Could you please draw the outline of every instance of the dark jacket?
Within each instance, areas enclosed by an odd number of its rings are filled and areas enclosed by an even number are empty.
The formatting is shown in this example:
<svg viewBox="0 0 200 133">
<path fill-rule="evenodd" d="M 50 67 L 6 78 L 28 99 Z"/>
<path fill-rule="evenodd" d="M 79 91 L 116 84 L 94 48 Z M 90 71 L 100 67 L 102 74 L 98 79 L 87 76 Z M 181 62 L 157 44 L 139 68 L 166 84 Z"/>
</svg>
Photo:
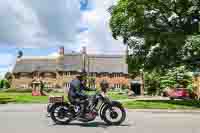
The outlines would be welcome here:
<svg viewBox="0 0 200 133">
<path fill-rule="evenodd" d="M 71 102 L 78 98 L 79 99 L 86 99 L 87 97 L 87 96 L 84 92 L 84 90 L 89 90 L 87 91 L 91 90 L 83 84 L 80 80 L 76 79 L 75 79 L 71 81 L 69 90 L 68 95 L 69 101 Z"/>
</svg>

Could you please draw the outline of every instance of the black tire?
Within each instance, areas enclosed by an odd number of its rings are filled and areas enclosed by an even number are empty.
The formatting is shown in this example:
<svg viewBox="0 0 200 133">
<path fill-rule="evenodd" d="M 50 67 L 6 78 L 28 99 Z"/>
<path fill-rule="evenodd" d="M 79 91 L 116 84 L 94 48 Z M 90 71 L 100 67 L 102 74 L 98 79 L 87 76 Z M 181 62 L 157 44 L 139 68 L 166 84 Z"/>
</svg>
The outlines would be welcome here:
<svg viewBox="0 0 200 133">
<path fill-rule="evenodd" d="M 170 100 L 174 100 L 174 98 L 172 97 L 170 97 Z"/>
<path fill-rule="evenodd" d="M 105 122 L 109 125 L 119 125 L 125 120 L 126 116 L 126 112 L 122 105 L 118 104 L 115 104 L 111 105 L 109 107 L 109 105 L 104 108 L 102 112 L 102 117 Z M 121 120 L 115 121 L 117 122 L 112 122 L 107 118 L 106 113 L 107 110 L 111 110 L 109 109 L 112 108 L 115 107 L 119 108 L 122 114 L 122 115 L 120 119 Z"/>
<path fill-rule="evenodd" d="M 67 108 L 69 107 L 59 104 L 55 104 L 52 108 L 51 113 L 50 111 L 50 116 L 53 121 L 57 124 L 62 124 L 60 125 L 67 124 L 71 121 L 71 118 L 69 118 L 63 121 L 58 120 L 56 116 L 55 117 L 55 112 L 57 108 L 62 107 L 60 108 L 66 107 Z M 67 118 L 66 116 L 65 118 Z"/>
</svg>

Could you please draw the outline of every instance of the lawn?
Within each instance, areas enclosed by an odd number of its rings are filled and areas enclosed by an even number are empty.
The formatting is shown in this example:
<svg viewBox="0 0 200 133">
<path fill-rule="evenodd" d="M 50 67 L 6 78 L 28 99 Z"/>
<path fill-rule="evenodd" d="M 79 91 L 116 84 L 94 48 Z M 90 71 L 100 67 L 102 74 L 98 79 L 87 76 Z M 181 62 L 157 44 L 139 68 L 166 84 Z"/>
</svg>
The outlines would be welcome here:
<svg viewBox="0 0 200 133">
<path fill-rule="evenodd" d="M 0 92 L 0 104 L 2 103 L 6 103 L 10 102 L 15 103 L 47 103 L 48 101 L 48 96 L 32 96 L 31 93 L 23 92 Z M 129 98 L 125 95 L 120 95 L 114 92 L 110 92 L 108 93 L 109 95 L 113 100 L 125 99 Z M 57 96 L 61 96 L 64 94 L 62 93 L 49 93 L 49 95 Z M 94 94 L 94 92 L 92 93 L 90 93 L 90 95 Z M 66 96 L 65 99 L 67 99 Z"/>
<path fill-rule="evenodd" d="M 184 101 L 180 100 L 170 101 L 172 100 L 124 100 L 122 102 L 125 107 L 131 109 L 200 109 L 200 103 L 199 101 L 191 100 Z M 11 92 L 0 92 L 0 104 L 5 103 L 10 103 L 8 102 L 17 103 L 47 103 L 48 101 L 48 96 L 31 96 L 31 93 L 27 93 Z M 125 95 L 120 95 L 119 93 L 115 92 L 110 92 L 108 93 L 111 99 L 116 100 L 128 99 L 129 98 Z M 64 94 L 62 93 L 51 93 L 48 95 L 58 95 L 62 96 Z M 90 95 L 92 94 L 91 92 Z"/>
<path fill-rule="evenodd" d="M 138 100 L 134 101 L 129 101 L 123 102 L 123 105 L 128 108 L 131 109 L 200 109 L 200 101 L 194 100 L 172 100 L 174 101 L 170 100 Z"/>
<path fill-rule="evenodd" d="M 48 96 L 32 96 L 31 93 L 26 93 L 10 92 L 0 92 L 0 103 L 5 103 L 9 102 L 16 103 L 47 103 L 48 101 Z M 54 93 L 51 95 L 62 95 L 59 93 Z"/>
</svg>

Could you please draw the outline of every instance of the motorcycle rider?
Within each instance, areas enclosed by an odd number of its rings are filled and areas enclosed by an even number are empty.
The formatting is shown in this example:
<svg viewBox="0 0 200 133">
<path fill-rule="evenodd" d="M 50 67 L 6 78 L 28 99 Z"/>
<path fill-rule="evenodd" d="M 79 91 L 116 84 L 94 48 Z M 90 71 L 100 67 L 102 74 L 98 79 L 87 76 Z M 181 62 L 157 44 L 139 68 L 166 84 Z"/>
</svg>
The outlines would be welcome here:
<svg viewBox="0 0 200 133">
<path fill-rule="evenodd" d="M 75 79 L 74 79 L 70 82 L 70 86 L 68 92 L 68 98 L 70 103 L 74 105 L 78 105 L 81 106 L 81 110 L 80 115 L 83 116 L 84 116 L 84 113 L 85 115 L 87 109 L 86 109 L 89 103 L 90 102 L 86 99 L 88 99 L 88 94 L 87 96 L 84 92 L 84 90 L 91 91 L 95 91 L 91 89 L 86 86 L 86 74 L 87 73 L 83 72 L 78 75 L 77 75 Z"/>
</svg>

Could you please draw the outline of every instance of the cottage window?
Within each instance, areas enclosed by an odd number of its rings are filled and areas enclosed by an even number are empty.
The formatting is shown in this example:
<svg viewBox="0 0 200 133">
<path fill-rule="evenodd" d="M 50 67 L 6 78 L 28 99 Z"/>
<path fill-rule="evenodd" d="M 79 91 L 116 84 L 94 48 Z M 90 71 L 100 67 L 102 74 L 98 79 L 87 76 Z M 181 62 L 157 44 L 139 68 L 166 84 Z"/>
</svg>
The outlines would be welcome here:
<svg viewBox="0 0 200 133">
<path fill-rule="evenodd" d="M 114 88 L 121 88 L 121 84 L 114 84 Z"/>
<path fill-rule="evenodd" d="M 116 77 L 120 77 L 121 76 L 117 73 L 115 73 L 114 72 L 113 77 L 118 78 Z"/>
<path fill-rule="evenodd" d="M 109 75 L 106 73 L 101 73 L 101 76 L 105 77 Z"/>
<path fill-rule="evenodd" d="M 92 78 L 93 77 L 96 77 L 96 73 L 91 73 Z"/>
<path fill-rule="evenodd" d="M 53 88 L 53 85 L 51 83 L 47 82 L 45 86 L 48 88 Z"/>
<path fill-rule="evenodd" d="M 66 76 L 71 76 L 71 72 L 66 72 Z"/>
<path fill-rule="evenodd" d="M 66 88 L 69 89 L 70 87 L 70 83 L 66 83 Z"/>
<path fill-rule="evenodd" d="M 18 74 L 16 74 L 14 75 L 16 79 L 19 79 L 20 77 L 20 75 Z"/>
<path fill-rule="evenodd" d="M 39 73 L 38 72 L 34 72 L 33 75 L 34 77 L 38 77 L 39 75 Z"/>
<path fill-rule="evenodd" d="M 121 77 L 123 75 L 120 73 L 116 73 L 115 72 L 114 77 L 118 78 L 116 77 Z"/>
<path fill-rule="evenodd" d="M 116 84 L 115 83 L 113 87 L 116 88 Z"/>
<path fill-rule="evenodd" d="M 23 84 L 22 83 L 21 88 L 26 89 L 29 87 L 28 84 Z"/>
</svg>

